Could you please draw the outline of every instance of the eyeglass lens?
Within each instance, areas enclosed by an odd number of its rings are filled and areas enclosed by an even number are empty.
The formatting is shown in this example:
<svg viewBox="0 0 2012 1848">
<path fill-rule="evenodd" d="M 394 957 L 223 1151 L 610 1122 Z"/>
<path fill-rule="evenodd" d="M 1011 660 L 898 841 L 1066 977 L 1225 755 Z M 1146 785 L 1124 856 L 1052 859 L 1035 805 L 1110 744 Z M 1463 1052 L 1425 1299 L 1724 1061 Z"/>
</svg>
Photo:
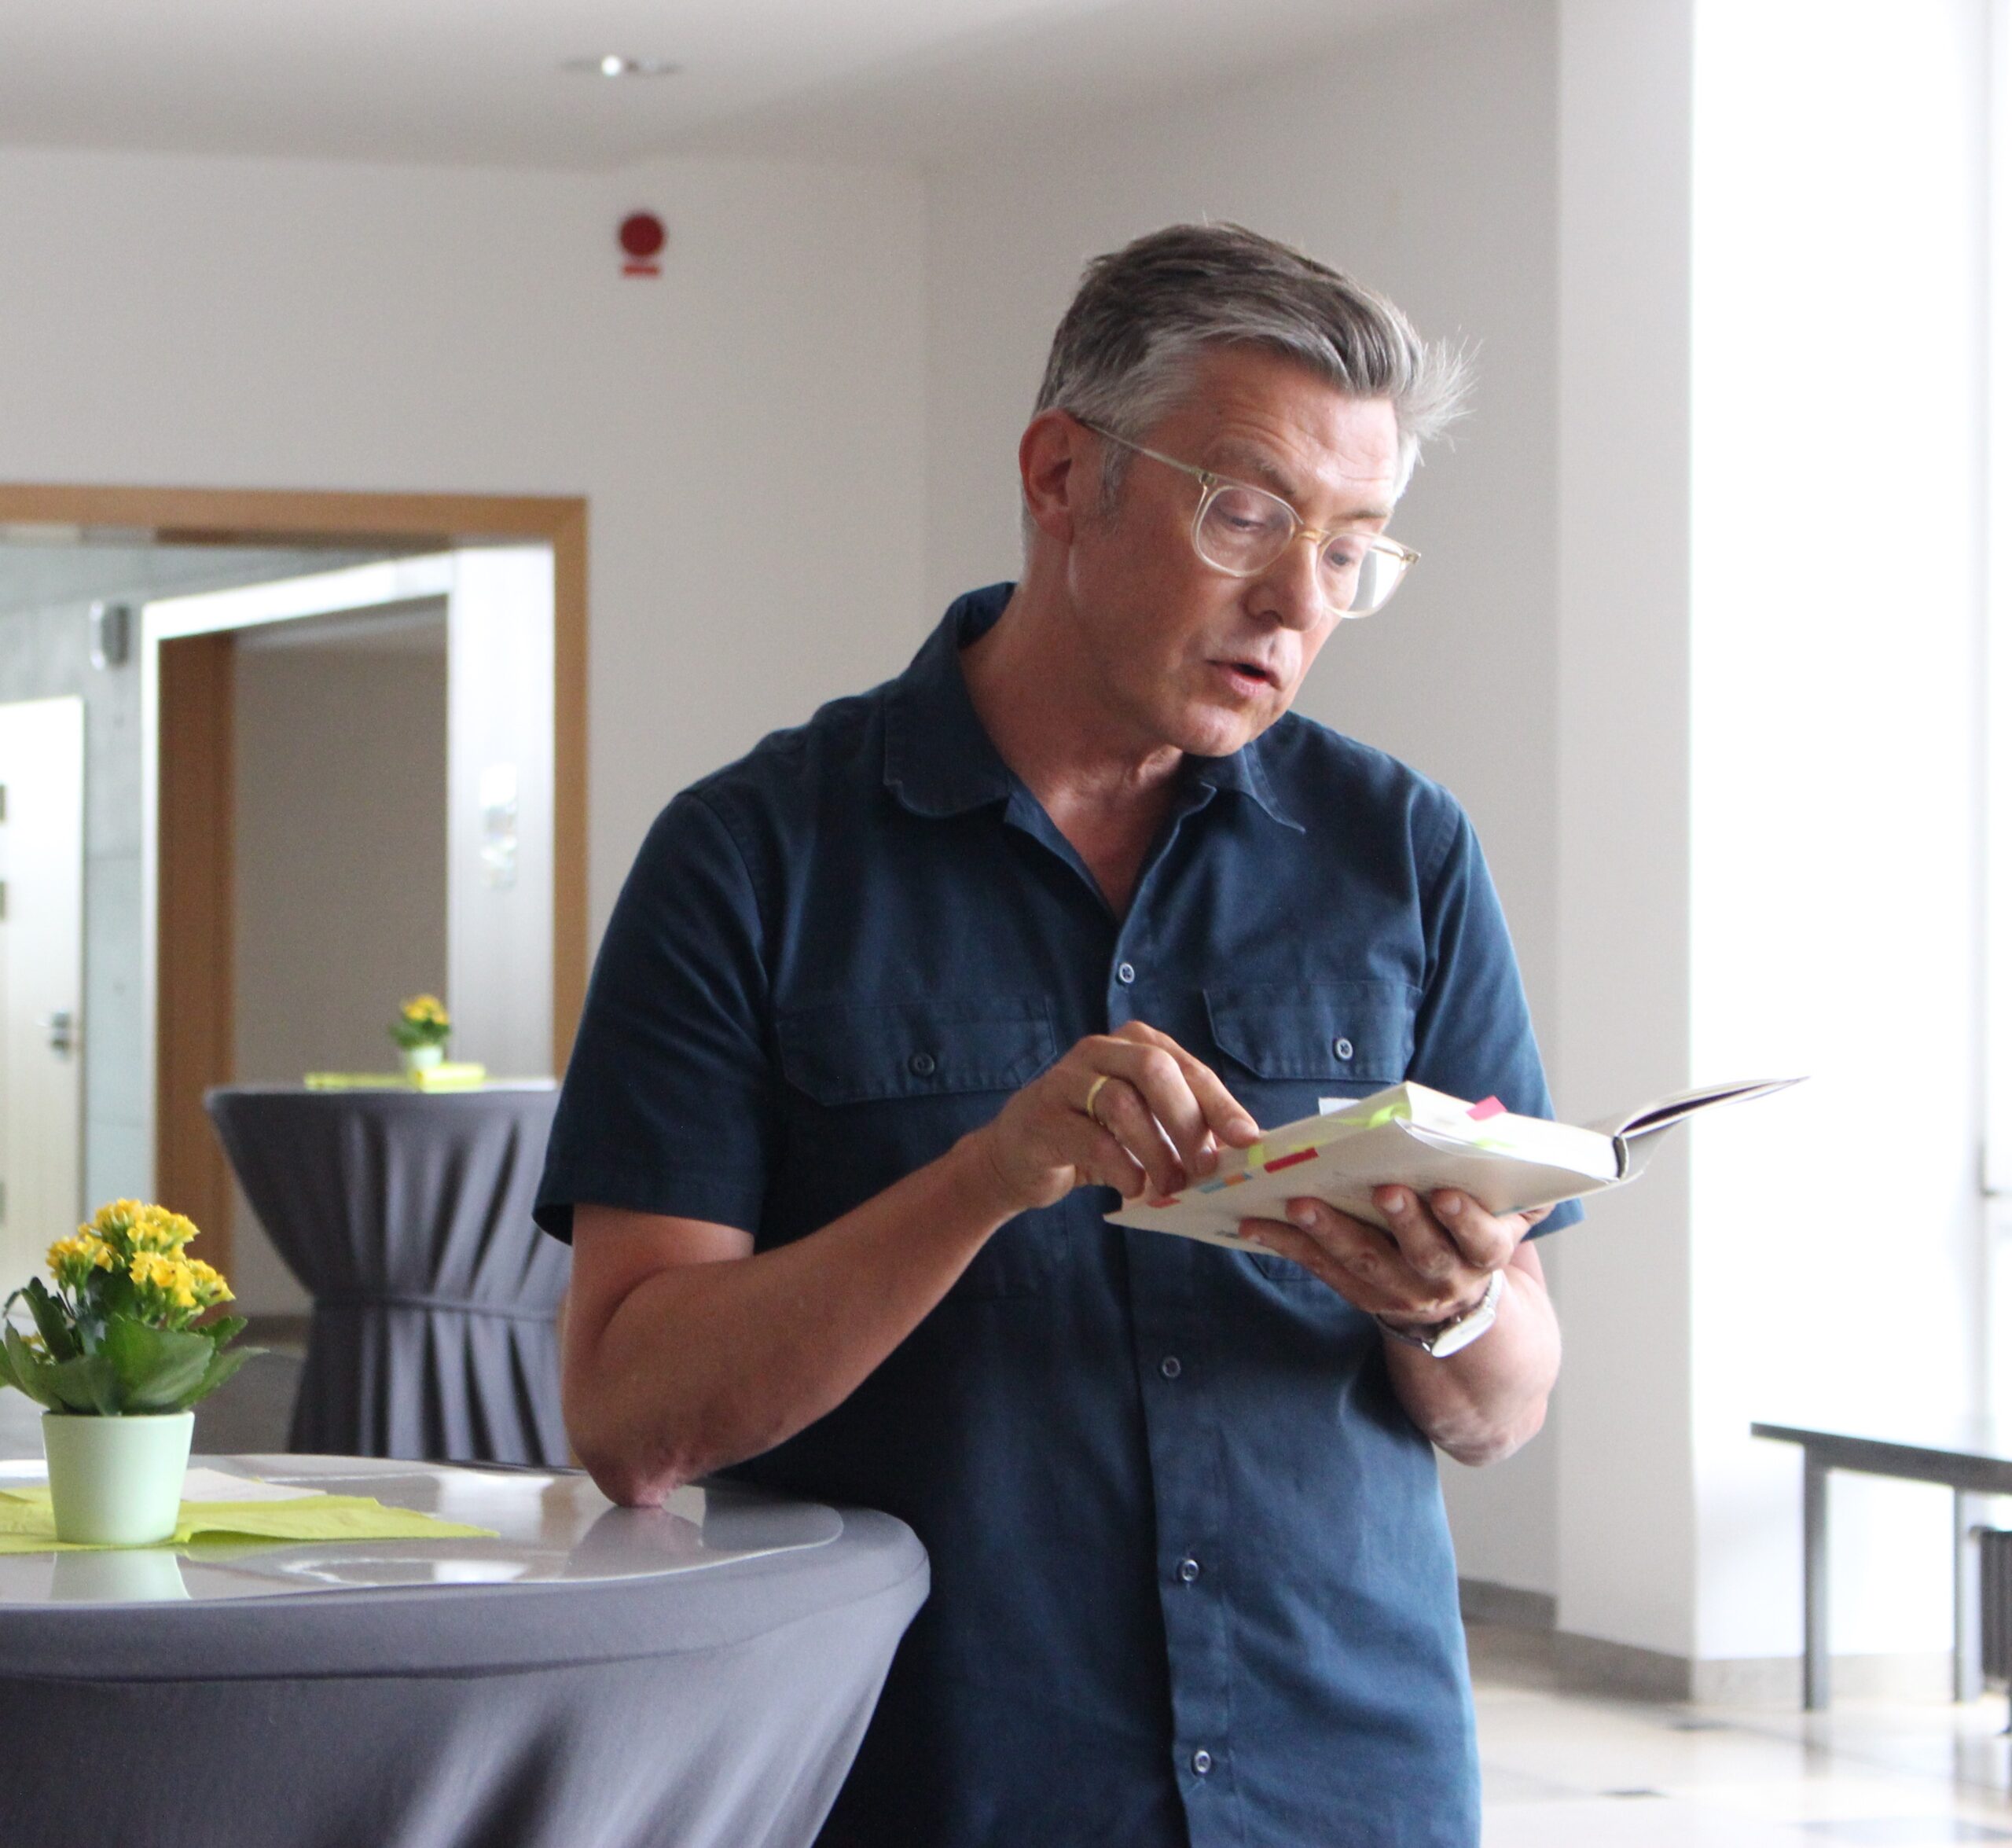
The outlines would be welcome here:
<svg viewBox="0 0 2012 1848">
<path fill-rule="evenodd" d="M 1265 570 L 1292 543 L 1298 528 L 1298 518 L 1288 504 L 1268 493 L 1235 483 L 1222 483 L 1210 491 L 1199 512 L 1195 528 L 1195 546 L 1205 561 L 1235 575 L 1251 575 Z M 1318 560 L 1319 579 L 1328 607 L 1345 615 L 1367 615 L 1379 608 L 1394 591 L 1408 562 L 1401 555 L 1374 546 L 1370 534 L 1338 533 L 1324 538 Z"/>
</svg>

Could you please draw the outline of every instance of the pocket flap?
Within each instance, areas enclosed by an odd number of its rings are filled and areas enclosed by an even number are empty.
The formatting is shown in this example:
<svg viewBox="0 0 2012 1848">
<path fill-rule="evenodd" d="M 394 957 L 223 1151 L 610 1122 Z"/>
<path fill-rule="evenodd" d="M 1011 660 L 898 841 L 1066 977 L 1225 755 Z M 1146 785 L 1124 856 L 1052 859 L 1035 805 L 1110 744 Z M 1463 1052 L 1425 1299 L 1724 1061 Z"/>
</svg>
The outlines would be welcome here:
<svg viewBox="0 0 2012 1848">
<path fill-rule="evenodd" d="M 1263 1079 L 1395 1083 L 1404 1078 L 1412 1048 L 1412 1019 L 1419 991 L 1401 982 L 1359 980 L 1318 984 L 1283 984 L 1206 990 L 1205 994 L 1213 1038 L 1218 1049 L 1255 1077 Z"/>
<path fill-rule="evenodd" d="M 986 996 L 967 1001 L 938 998 L 900 1002 L 834 1004 L 778 1013 L 777 1026 L 783 1070 L 790 1083 L 822 1104 L 839 1105 L 889 1099 L 1017 1089 L 1039 1073 L 1056 1056 L 1046 997 Z"/>
</svg>

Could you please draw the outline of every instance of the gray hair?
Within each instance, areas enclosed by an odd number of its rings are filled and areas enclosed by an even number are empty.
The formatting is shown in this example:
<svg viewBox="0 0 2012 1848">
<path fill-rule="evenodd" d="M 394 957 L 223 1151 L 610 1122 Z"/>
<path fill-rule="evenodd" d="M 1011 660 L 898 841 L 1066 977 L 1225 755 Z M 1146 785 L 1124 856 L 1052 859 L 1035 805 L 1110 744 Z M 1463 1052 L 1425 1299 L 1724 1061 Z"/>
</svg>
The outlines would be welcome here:
<svg viewBox="0 0 2012 1848">
<path fill-rule="evenodd" d="M 1191 386 L 1196 363 L 1212 347 L 1248 344 L 1284 355 L 1350 398 L 1389 400 L 1394 410 L 1401 446 L 1397 491 L 1407 484 L 1424 443 L 1438 435 L 1463 411 L 1470 369 L 1464 353 L 1422 340 L 1405 316 L 1385 297 L 1300 252 L 1235 224 L 1171 226 L 1091 261 L 1055 337 L 1034 411 L 1058 408 L 1134 441 L 1174 407 Z M 1115 498 L 1129 455 L 1113 445 L 1105 457 L 1106 502 Z"/>
</svg>

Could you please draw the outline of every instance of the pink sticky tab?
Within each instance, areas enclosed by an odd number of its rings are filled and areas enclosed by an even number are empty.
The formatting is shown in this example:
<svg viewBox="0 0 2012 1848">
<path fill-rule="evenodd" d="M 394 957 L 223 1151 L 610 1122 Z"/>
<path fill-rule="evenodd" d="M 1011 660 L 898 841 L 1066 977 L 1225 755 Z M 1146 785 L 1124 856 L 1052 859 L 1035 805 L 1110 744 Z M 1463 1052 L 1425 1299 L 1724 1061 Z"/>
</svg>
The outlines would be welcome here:
<svg viewBox="0 0 2012 1848">
<path fill-rule="evenodd" d="M 1491 1096 L 1473 1106 L 1467 1113 L 1471 1119 L 1483 1120 L 1506 1112 L 1506 1108 L 1497 1097 Z"/>
</svg>

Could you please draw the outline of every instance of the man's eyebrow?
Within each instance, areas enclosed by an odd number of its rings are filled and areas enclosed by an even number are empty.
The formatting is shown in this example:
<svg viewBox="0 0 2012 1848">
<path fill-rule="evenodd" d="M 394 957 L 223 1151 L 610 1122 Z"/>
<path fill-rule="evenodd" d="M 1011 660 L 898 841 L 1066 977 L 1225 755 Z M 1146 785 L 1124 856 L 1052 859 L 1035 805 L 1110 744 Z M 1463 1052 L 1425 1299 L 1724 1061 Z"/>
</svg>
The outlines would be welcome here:
<svg viewBox="0 0 2012 1848">
<path fill-rule="evenodd" d="M 1221 467 L 1210 472 L 1250 479 L 1254 484 L 1264 486 L 1298 509 L 1300 486 L 1263 450 L 1232 441 L 1222 446 L 1216 453 L 1224 459 Z M 1387 521 L 1393 516 L 1393 507 L 1378 502 L 1349 509 L 1339 516 L 1339 525 L 1362 521 Z"/>
</svg>

